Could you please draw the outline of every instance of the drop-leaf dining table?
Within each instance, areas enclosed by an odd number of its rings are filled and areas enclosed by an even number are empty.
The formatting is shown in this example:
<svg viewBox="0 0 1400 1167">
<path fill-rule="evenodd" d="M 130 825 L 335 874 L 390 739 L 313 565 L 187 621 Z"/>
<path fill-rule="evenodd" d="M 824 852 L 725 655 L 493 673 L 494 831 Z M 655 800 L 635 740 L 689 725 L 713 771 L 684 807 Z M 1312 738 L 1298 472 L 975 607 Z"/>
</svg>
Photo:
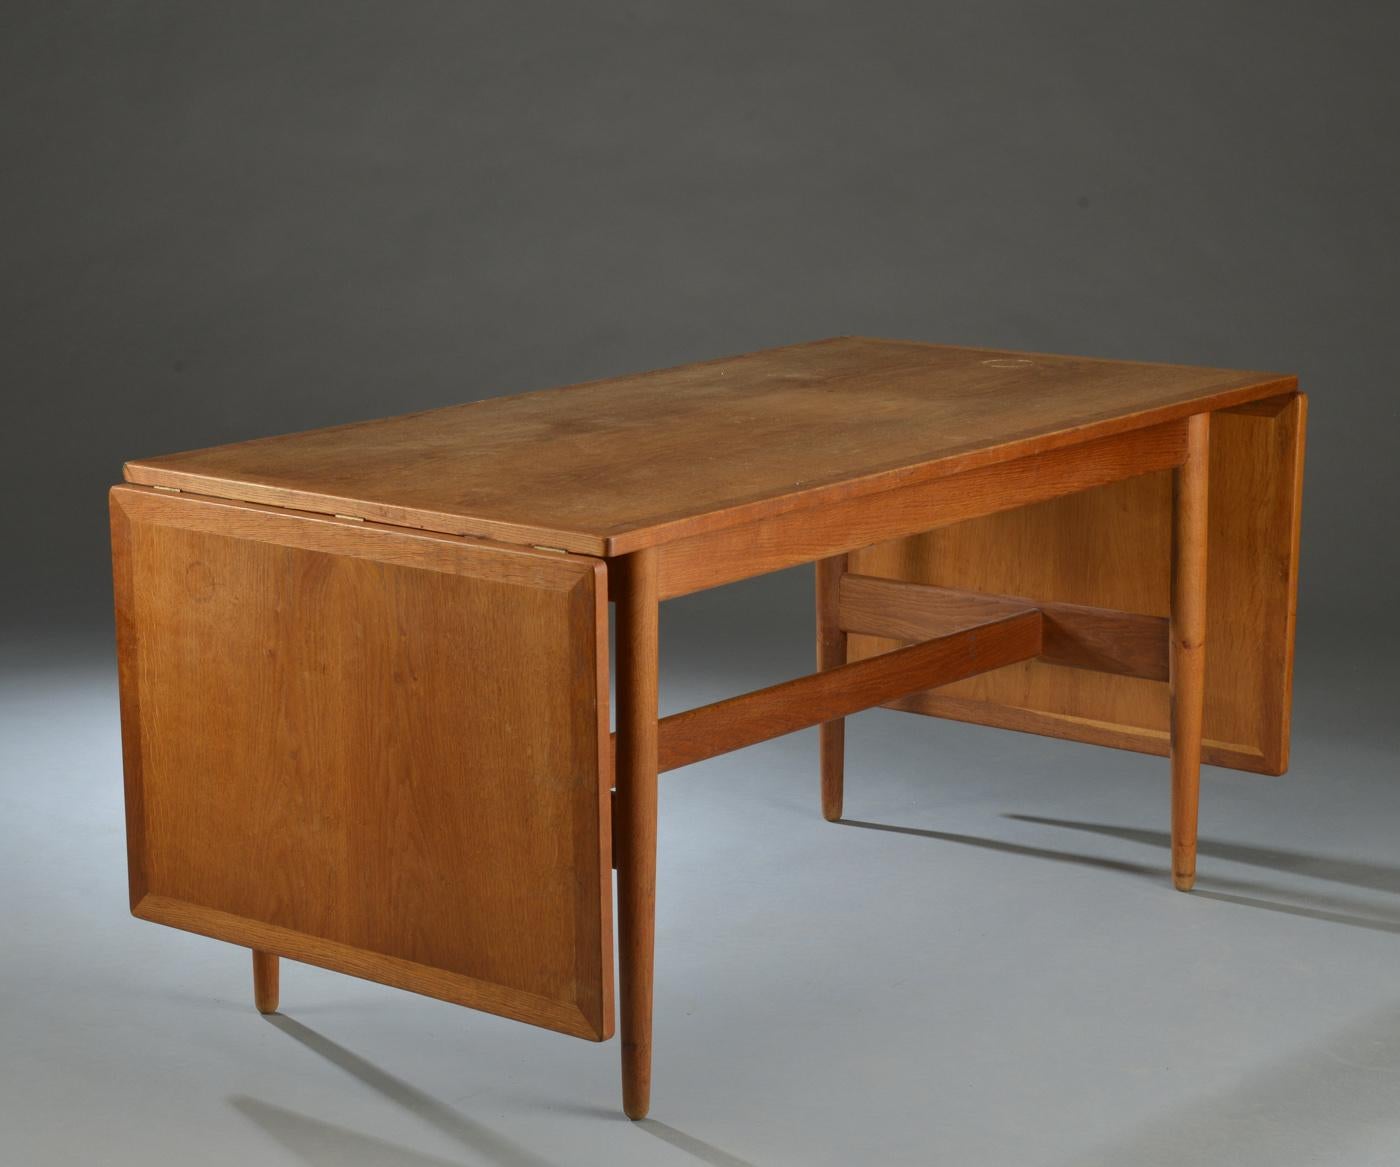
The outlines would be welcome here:
<svg viewBox="0 0 1400 1167">
<path fill-rule="evenodd" d="M 615 870 L 623 1110 L 636 1119 L 649 1109 L 658 773 L 809 726 L 820 726 L 821 808 L 829 820 L 842 816 L 844 717 L 874 705 L 1170 756 L 1171 876 L 1183 891 L 1194 884 L 1200 762 L 1277 775 L 1287 768 L 1305 404 L 1293 376 L 844 337 L 630 376 L 130 462 L 110 494 L 131 907 L 136 916 L 251 948 L 257 1008 L 278 1009 L 278 958 L 292 958 L 599 1042 L 614 1035 L 613 874 Z M 663 718 L 658 715 L 658 610 L 660 601 L 808 562 L 816 563 L 816 673 Z M 609 663 L 609 602 L 616 608 L 615 662 Z"/>
</svg>

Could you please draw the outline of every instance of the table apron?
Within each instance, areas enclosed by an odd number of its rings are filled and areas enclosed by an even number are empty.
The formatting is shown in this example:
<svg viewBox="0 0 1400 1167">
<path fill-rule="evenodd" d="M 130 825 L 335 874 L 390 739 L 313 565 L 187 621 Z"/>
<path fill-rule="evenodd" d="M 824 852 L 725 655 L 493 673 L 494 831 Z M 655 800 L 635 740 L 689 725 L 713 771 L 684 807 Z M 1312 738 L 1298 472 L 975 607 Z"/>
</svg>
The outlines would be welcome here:
<svg viewBox="0 0 1400 1167">
<path fill-rule="evenodd" d="M 687 538 L 658 548 L 659 598 L 672 598 L 970 519 L 1047 500 L 1183 464 L 1186 450 L 1186 420 L 1177 420 L 990 465 L 931 481 L 841 500 Z"/>
</svg>

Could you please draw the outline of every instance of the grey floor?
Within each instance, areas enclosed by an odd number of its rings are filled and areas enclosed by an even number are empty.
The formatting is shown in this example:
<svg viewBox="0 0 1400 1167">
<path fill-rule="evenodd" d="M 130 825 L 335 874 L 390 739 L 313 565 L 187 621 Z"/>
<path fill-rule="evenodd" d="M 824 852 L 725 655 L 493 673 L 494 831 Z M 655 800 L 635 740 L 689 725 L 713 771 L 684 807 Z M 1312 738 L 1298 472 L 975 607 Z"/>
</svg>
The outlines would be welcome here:
<svg viewBox="0 0 1400 1167">
<path fill-rule="evenodd" d="M 1172 892 L 1167 875 L 1164 761 L 878 711 L 851 720 L 846 824 L 826 824 L 818 814 L 812 732 L 663 777 L 653 1118 L 633 1125 L 618 1114 L 617 1041 L 595 1046 L 296 964 L 283 966 L 283 1016 L 262 1020 L 252 1009 L 246 952 L 131 919 L 126 911 L 115 685 L 104 642 L 83 654 L 12 643 L 0 681 L 0 1164 L 618 1165 L 931 1164 L 1067 1167 L 1072 1164 L 1393 1165 L 1400 1161 L 1400 739 L 1394 678 L 1359 675 L 1363 651 L 1300 660 L 1294 768 L 1283 780 L 1206 772 L 1199 884 L 1193 896 Z M 737 637 L 686 640 L 667 623 L 666 705 L 675 709 L 806 668 L 805 614 L 782 613 Z"/>
</svg>

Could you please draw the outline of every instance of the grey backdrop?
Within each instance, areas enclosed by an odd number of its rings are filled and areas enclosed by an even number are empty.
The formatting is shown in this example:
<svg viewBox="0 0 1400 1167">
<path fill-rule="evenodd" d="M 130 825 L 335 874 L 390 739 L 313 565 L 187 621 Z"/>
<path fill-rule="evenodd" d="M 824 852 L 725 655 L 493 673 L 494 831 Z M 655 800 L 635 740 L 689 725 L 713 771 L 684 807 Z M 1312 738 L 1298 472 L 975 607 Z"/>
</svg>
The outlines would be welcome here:
<svg viewBox="0 0 1400 1167">
<path fill-rule="evenodd" d="M 1400 289 L 1397 22 L 1393 6 L 1310 3 L 303 3 L 8 3 L 0 9 L 0 221 L 5 225 L 2 318 L 4 616 L 9 634 L 77 628 L 96 647 L 109 623 L 104 494 L 124 459 L 847 333 L 1299 372 L 1313 399 L 1305 516 L 1303 637 L 1395 626 L 1396 398 L 1390 386 Z M 782 576 L 771 586 L 792 595 L 806 583 Z"/>
<path fill-rule="evenodd" d="M 1400 1158 L 1400 999 L 1396 997 L 1400 719 L 1395 343 L 1400 294 L 1400 21 L 1394 5 L 1257 2 L 677 3 L 0 2 L 0 1035 L 0 1161 L 31 1164 L 188 1162 L 417 1167 L 469 1164 L 647 1167 L 969 1163 L 984 1167 L 1392 1167 Z M 876 711 L 852 719 L 846 823 L 819 818 L 812 734 L 795 735 L 667 777 L 660 816 L 655 1117 L 635 1126 L 617 1119 L 617 1042 L 597 1047 L 289 962 L 281 1017 L 263 1025 L 251 1011 L 246 953 L 127 916 L 105 498 L 123 459 L 683 362 L 840 333 L 1296 371 L 1312 395 L 1292 772 L 1281 781 L 1206 769 L 1199 888 L 1188 898 L 1169 890 L 1163 760 Z M 811 572 L 797 569 L 665 606 L 662 703 L 680 709 L 811 668 Z"/>
</svg>

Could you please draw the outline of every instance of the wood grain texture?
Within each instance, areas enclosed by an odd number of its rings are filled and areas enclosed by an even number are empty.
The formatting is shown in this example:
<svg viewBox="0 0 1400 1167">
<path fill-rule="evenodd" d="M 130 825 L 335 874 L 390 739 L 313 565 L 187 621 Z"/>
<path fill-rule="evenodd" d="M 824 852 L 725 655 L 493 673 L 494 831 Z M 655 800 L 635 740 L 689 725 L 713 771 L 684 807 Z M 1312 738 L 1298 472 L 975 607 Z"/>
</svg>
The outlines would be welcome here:
<svg viewBox="0 0 1400 1167">
<path fill-rule="evenodd" d="M 846 664 L 846 634 L 839 621 L 840 589 L 847 563 L 846 556 L 838 554 L 815 563 L 815 595 L 817 650 L 817 668 L 823 671 Z M 819 764 L 822 813 L 825 819 L 835 822 L 841 818 L 843 805 L 845 722 L 841 717 L 823 722 L 819 727 Z"/>
<path fill-rule="evenodd" d="M 280 985 L 280 958 L 274 954 L 254 949 L 252 953 L 252 962 L 255 1006 L 260 1013 L 267 1014 L 276 1013 L 279 1007 Z"/>
<path fill-rule="evenodd" d="M 666 717 L 660 723 L 659 769 L 667 771 L 878 705 L 903 694 L 948 683 L 1036 656 L 1041 651 L 1041 616 L 1030 609 L 918 644 L 912 645 Z"/>
<path fill-rule="evenodd" d="M 1201 752 L 1207 648 L 1207 584 L 1211 415 L 1202 413 L 1189 419 L 1188 459 L 1173 475 L 1170 645 L 1171 841 L 1173 882 L 1179 890 L 1189 891 L 1195 883 Z"/>
<path fill-rule="evenodd" d="M 910 642 L 928 639 L 993 619 L 1029 610 L 1039 611 L 1043 620 L 1043 642 L 1039 660 L 1053 664 L 1162 681 L 1168 680 L 1169 621 L 1165 618 L 1121 612 L 1090 606 L 1038 601 L 1027 597 L 997 596 L 849 573 L 841 581 L 837 621 L 845 631 Z"/>
<path fill-rule="evenodd" d="M 1185 423 L 1174 422 L 1089 441 L 1077 447 L 1058 449 L 924 483 L 823 505 L 813 510 L 789 510 L 748 525 L 691 537 L 659 548 L 662 598 L 670 598 L 887 540 L 1034 503 L 1179 464 L 1185 452 Z"/>
<path fill-rule="evenodd" d="M 610 556 L 763 519 L 788 509 L 815 508 L 1288 391 L 1297 383 L 1290 376 L 845 337 L 602 381 L 127 463 L 127 481 L 421 528 Z"/>
<path fill-rule="evenodd" d="M 618 567 L 616 592 L 617 692 L 616 795 L 617 822 L 621 1044 L 621 1068 L 624 1111 L 631 1119 L 643 1119 L 650 1109 L 651 1081 L 657 820 L 659 607 L 655 552 L 647 549 L 627 557 Z"/>
<path fill-rule="evenodd" d="M 115 487 L 111 496 L 133 913 L 139 916 L 600 1041 L 612 1026 L 610 823 L 608 812 L 606 570 L 598 561 L 132 487 Z"/>
<path fill-rule="evenodd" d="M 1208 763 L 1275 775 L 1287 770 L 1298 569 L 1299 525 L 1307 400 L 1297 393 L 1261 409 L 1223 410 L 1212 415 L 1209 518 L 1208 639 L 1203 755 Z M 975 591 L 1086 605 L 1165 618 L 1170 615 L 1171 475 L 1154 473 L 1064 498 L 861 550 L 850 557 L 854 572 Z M 1167 756 L 1170 746 L 1168 694 L 1165 682 L 1079 670 L 1036 661 L 891 703 L 895 708 Z M 853 634 L 848 637 L 852 660 L 886 649 L 896 641 Z"/>
</svg>

